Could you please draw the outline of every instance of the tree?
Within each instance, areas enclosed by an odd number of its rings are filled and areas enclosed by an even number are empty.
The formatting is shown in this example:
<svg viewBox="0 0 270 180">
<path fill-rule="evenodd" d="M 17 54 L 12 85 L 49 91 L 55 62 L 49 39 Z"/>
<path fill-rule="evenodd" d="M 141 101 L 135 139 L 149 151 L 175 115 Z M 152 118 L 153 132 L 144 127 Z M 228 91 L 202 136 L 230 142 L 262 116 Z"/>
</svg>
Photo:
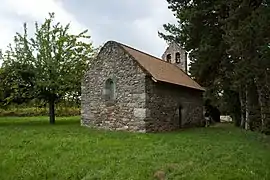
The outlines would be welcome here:
<svg viewBox="0 0 270 180">
<path fill-rule="evenodd" d="M 206 99 L 211 99 L 215 106 L 220 106 L 221 97 L 220 94 L 223 95 L 228 92 L 223 90 L 229 88 L 224 85 L 230 86 L 229 82 L 231 74 L 227 72 L 233 68 L 229 64 L 231 56 L 226 52 L 227 46 L 223 40 L 223 36 L 225 33 L 223 27 L 225 21 L 221 21 L 228 16 L 225 1 L 219 0 L 214 1 L 212 0 L 168 0 L 169 5 L 169 9 L 171 9 L 178 20 L 178 25 L 168 24 L 164 24 L 165 33 L 159 32 L 160 36 L 167 41 L 172 41 L 176 42 L 184 47 L 187 52 L 188 50 L 191 63 L 190 72 L 191 75 L 196 81 L 207 89 L 205 96 Z"/>
<path fill-rule="evenodd" d="M 250 0 L 242 0 L 238 1 L 232 0 L 227 1 L 223 0 L 168 0 L 169 6 L 178 20 L 178 25 L 168 24 L 164 25 L 165 33 L 158 33 L 161 37 L 168 41 L 174 41 L 184 46 L 186 50 L 190 52 L 191 66 L 190 70 L 191 76 L 207 89 L 206 96 L 214 102 L 218 103 L 235 118 L 236 124 L 244 126 L 247 129 L 258 129 L 263 132 L 270 131 L 270 100 L 269 95 L 270 86 L 269 81 L 270 65 L 269 61 L 270 55 L 270 36 L 269 32 L 270 18 L 270 2 L 265 0 L 252 1 Z"/>
<path fill-rule="evenodd" d="M 270 104 L 268 99 L 269 93 L 269 81 L 266 80 L 269 75 L 269 70 L 270 64 L 269 59 L 270 55 L 269 52 L 270 34 L 269 36 L 270 12 L 269 1 L 236 1 L 228 5 L 230 17 L 226 21 L 226 25 L 224 29 L 226 33 L 224 39 L 230 48 L 228 50 L 234 57 L 234 80 L 238 85 L 240 94 L 242 94 L 241 99 L 242 105 L 245 112 L 246 112 L 241 124 L 245 124 L 245 128 L 257 129 L 263 132 L 270 131 L 270 123 L 269 110 Z"/>
<path fill-rule="evenodd" d="M 87 31 L 86 30 L 76 35 L 69 34 L 70 24 L 64 26 L 59 23 L 54 23 L 54 13 L 50 13 L 48 18 L 46 18 L 44 23 L 40 25 L 36 22 L 35 25 L 35 34 L 33 38 L 28 38 L 28 32 L 26 22 L 24 25 L 24 34 L 17 33 L 14 39 L 14 46 L 9 45 L 9 50 L 4 55 L 4 60 L 3 67 L 10 72 L 9 77 L 14 86 L 13 92 L 17 92 L 8 98 L 14 100 L 18 95 L 27 99 L 33 99 L 35 98 L 46 101 L 49 105 L 50 124 L 55 124 L 55 103 L 69 93 L 76 91 L 80 85 L 81 79 L 87 67 L 95 52 L 91 42 L 87 42 L 91 37 L 86 35 Z"/>
<path fill-rule="evenodd" d="M 4 93 L 3 78 L 3 70 L 4 69 L 0 68 L 0 107 L 3 107 L 4 101 Z"/>
</svg>

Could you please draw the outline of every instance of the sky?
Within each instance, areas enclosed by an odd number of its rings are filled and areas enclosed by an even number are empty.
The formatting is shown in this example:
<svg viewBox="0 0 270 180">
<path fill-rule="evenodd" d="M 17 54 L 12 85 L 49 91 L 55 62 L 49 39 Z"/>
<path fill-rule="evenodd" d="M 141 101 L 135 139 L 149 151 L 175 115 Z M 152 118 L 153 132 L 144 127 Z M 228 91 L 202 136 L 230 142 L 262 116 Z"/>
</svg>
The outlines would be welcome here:
<svg viewBox="0 0 270 180">
<path fill-rule="evenodd" d="M 71 23 L 71 33 L 78 33 L 88 28 L 88 33 L 91 37 L 93 44 L 97 47 L 110 40 L 114 40 L 126 44 L 143 51 L 158 57 L 161 57 L 167 46 L 166 42 L 158 36 L 158 32 L 163 30 L 162 25 L 168 23 L 175 23 L 176 20 L 172 13 L 168 8 L 167 0 L 0 0 L 0 49 L 5 50 L 8 44 L 11 43 L 16 32 L 23 32 L 23 23 L 26 22 L 29 27 L 30 32 L 36 20 L 41 24 L 48 15 L 49 12 L 54 12 L 56 20 L 64 24 Z"/>
</svg>

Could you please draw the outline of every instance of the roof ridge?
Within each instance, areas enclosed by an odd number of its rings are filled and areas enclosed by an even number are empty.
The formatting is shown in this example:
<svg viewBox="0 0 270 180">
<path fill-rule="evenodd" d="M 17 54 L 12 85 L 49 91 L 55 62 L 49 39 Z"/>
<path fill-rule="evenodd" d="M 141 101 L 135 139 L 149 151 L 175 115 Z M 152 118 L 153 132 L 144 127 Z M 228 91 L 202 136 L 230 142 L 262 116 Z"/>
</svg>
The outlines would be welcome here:
<svg viewBox="0 0 270 180">
<path fill-rule="evenodd" d="M 122 43 L 114 41 L 114 42 L 120 44 L 118 45 L 126 46 L 126 47 L 134 50 L 144 54 L 151 57 L 155 58 L 157 60 L 161 61 L 165 63 L 172 64 L 168 62 L 164 60 L 162 60 L 162 59 L 150 54 L 145 52 L 141 50 L 139 50 L 137 49 Z"/>
<path fill-rule="evenodd" d="M 167 62 L 159 58 L 147 53 L 129 46 L 119 42 L 115 41 L 111 41 L 109 42 L 115 43 L 125 50 L 125 52 L 129 54 L 133 59 L 137 61 L 141 67 L 142 68 L 150 74 L 150 75 L 156 78 L 158 79 L 156 80 L 167 82 L 174 84 L 176 84 L 175 83 L 179 85 L 204 91 L 204 88 L 197 82 L 193 79 L 182 69 L 174 64 Z M 130 50 L 138 53 L 150 57 L 149 60 L 153 60 L 152 62 L 156 61 L 154 60 L 159 60 L 155 62 L 162 62 L 170 66 L 167 67 L 175 68 L 175 70 L 179 71 L 183 75 L 197 85 L 194 85 L 196 86 L 189 84 L 180 84 L 176 82 L 172 82 L 171 80 L 167 81 L 163 79 L 159 77 L 155 77 L 158 74 L 153 73 L 153 71 L 148 69 L 144 64 L 141 63 L 144 61 L 139 61 L 141 60 L 135 58 L 134 55 L 127 49 L 131 49 Z M 175 81 L 174 79 L 173 81 Z"/>
<path fill-rule="evenodd" d="M 141 50 L 139 50 L 137 49 L 122 43 L 114 41 L 114 42 L 120 44 L 118 45 L 126 46 L 126 47 L 134 50 L 144 54 L 151 57 L 155 58 L 155 59 L 171 65 L 174 66 L 183 72 L 193 80 L 184 70 L 177 66 L 164 60 L 162 60 L 162 59 L 150 54 L 145 52 Z"/>
</svg>

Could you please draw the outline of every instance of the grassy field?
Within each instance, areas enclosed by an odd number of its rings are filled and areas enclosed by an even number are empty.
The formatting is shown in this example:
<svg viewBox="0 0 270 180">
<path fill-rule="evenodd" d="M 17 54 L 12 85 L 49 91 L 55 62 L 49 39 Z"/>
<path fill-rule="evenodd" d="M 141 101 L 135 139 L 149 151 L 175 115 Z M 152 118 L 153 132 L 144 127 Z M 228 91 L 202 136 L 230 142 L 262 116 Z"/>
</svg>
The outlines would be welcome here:
<svg viewBox="0 0 270 180">
<path fill-rule="evenodd" d="M 252 179 L 257 180 L 270 179 L 270 145 L 268 137 L 256 133 L 243 131 L 227 125 L 216 127 L 191 129 L 177 132 L 153 134 L 144 134 L 117 132 L 100 131 L 79 126 L 79 117 L 63 118 L 57 118 L 57 125 L 49 125 L 46 117 L 32 117 L 30 118 L 0 118 L 0 180 L 7 180 L 27 179 L 40 180 L 44 179 L 63 180 L 69 180 L 111 179 L 121 180 L 134 179 L 138 180 L 151 179 L 185 179 L 189 180 L 196 179 L 200 180 L 205 179 L 209 180 L 222 179 Z"/>
</svg>

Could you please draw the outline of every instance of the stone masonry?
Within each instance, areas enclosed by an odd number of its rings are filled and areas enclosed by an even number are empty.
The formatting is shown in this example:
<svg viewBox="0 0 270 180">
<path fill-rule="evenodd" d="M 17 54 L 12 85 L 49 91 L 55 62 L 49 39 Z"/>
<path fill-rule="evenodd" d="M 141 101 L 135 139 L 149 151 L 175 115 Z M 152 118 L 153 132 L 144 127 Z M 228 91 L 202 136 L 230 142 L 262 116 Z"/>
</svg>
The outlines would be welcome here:
<svg viewBox="0 0 270 180">
<path fill-rule="evenodd" d="M 144 120 L 145 116 L 145 74 L 135 61 L 116 44 L 112 42 L 108 42 L 101 50 L 97 58 L 93 63 L 85 76 L 82 87 L 82 119 L 81 124 L 83 125 L 99 127 L 107 129 L 117 130 L 140 131 L 145 131 L 145 124 Z M 114 102 L 106 102 L 104 91 L 105 81 L 109 78 L 113 79 L 116 87 L 115 98 Z"/>
<path fill-rule="evenodd" d="M 187 88 L 169 84 L 161 83 L 156 83 L 149 78 L 146 78 L 146 105 L 148 112 L 149 110 L 148 116 L 145 120 L 146 122 L 146 130 L 150 132 L 174 130 L 182 128 L 202 126 L 203 114 L 203 108 L 202 93 L 198 91 L 192 90 Z"/>
<path fill-rule="evenodd" d="M 109 41 L 104 45 L 95 61 L 91 65 L 82 82 L 82 108 L 81 112 L 82 116 L 81 123 L 84 126 L 88 126 L 112 130 L 120 130 L 142 132 L 155 132 L 175 130 L 181 128 L 198 126 L 202 126 L 203 112 L 202 91 L 197 90 L 173 84 L 162 82 L 157 82 L 152 79 L 150 74 L 123 48 L 117 42 Z M 109 78 L 113 84 L 114 99 L 106 100 L 106 83 Z"/>
</svg>

